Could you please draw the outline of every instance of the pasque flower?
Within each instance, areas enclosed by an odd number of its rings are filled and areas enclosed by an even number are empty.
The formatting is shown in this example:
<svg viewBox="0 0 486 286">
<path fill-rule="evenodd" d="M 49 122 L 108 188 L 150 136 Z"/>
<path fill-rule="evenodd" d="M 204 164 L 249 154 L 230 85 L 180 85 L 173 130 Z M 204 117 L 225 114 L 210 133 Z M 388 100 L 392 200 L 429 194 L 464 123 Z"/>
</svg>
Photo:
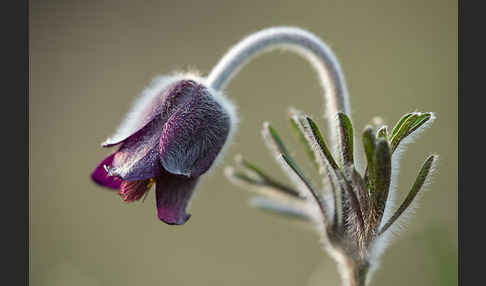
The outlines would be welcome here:
<svg viewBox="0 0 486 286">
<path fill-rule="evenodd" d="M 119 146 L 117 151 L 108 156 L 96 167 L 91 176 L 94 181 L 102 186 L 118 190 L 124 201 L 130 202 L 139 200 L 155 183 L 158 218 L 168 224 L 182 225 L 191 217 L 185 211 L 201 175 L 207 172 L 227 142 L 231 134 L 236 121 L 232 104 L 219 93 L 204 85 L 196 75 L 175 75 L 157 78 L 150 87 L 145 90 L 115 134 L 102 143 L 103 147 Z"/>
<path fill-rule="evenodd" d="M 370 273 L 377 267 L 379 258 L 386 246 L 390 231 L 410 208 L 419 192 L 429 180 L 437 159 L 435 154 L 427 158 L 407 196 L 399 207 L 394 210 L 393 201 L 400 149 L 434 120 L 434 113 L 410 113 L 402 117 L 389 133 L 387 126 L 368 126 L 363 133 L 362 141 L 366 157 L 366 166 L 361 166 L 354 156 L 354 131 L 351 121 L 348 91 L 339 62 L 328 46 L 312 33 L 295 27 L 273 27 L 250 35 L 231 48 L 205 78 L 183 75 L 160 78 L 143 95 L 116 133 L 101 145 L 105 147 L 119 145 L 118 150 L 102 161 L 92 174 L 94 181 L 103 186 L 118 190 L 126 202 L 140 199 L 155 182 L 158 217 L 168 224 L 184 224 L 189 217 L 186 208 L 200 176 L 209 169 L 231 137 L 236 121 L 233 105 L 220 93 L 248 62 L 259 54 L 279 48 L 295 52 L 307 60 L 316 71 L 326 99 L 326 116 L 328 120 L 329 148 L 315 122 L 308 116 L 293 109 L 291 121 L 320 175 L 321 186 L 316 186 L 294 159 L 275 129 L 266 122 L 263 132 L 266 143 L 294 185 L 289 186 L 269 176 L 259 168 L 240 157 L 238 162 L 243 172 L 228 167 L 227 175 L 235 182 L 258 192 L 262 195 L 252 201 L 254 206 L 263 210 L 313 222 L 330 252 L 339 266 L 345 285 L 366 285 L 370 279 Z"/>
</svg>

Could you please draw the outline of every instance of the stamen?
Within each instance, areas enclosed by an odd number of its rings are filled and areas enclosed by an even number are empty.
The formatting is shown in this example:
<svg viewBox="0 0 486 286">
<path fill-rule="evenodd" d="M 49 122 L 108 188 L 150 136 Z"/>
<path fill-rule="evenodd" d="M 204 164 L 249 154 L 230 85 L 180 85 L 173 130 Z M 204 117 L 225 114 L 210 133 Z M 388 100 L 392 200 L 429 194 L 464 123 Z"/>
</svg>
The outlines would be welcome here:
<svg viewBox="0 0 486 286">
<path fill-rule="evenodd" d="M 152 177 L 151 179 L 132 181 L 123 181 L 121 186 L 120 189 L 120 194 L 125 202 L 131 202 L 136 201 L 140 199 L 144 196 L 154 183 L 154 179 Z"/>
</svg>

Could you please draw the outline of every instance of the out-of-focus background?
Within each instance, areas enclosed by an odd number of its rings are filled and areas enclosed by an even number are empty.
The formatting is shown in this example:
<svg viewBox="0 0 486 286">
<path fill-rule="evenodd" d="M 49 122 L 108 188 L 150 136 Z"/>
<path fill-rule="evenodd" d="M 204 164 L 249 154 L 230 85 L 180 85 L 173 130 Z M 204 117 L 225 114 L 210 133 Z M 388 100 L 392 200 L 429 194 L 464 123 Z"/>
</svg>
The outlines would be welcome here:
<svg viewBox="0 0 486 286">
<path fill-rule="evenodd" d="M 388 125 L 393 125 L 403 113 L 414 111 L 435 111 L 438 119 L 416 142 L 410 145 L 402 161 L 397 200 L 404 198 L 426 156 L 431 153 L 440 153 L 439 168 L 433 183 L 421 197 L 418 210 L 382 258 L 382 266 L 374 275 L 372 285 L 457 285 L 458 187 L 457 181 L 458 161 L 458 84 L 457 1 L 442 0 L 422 1 L 339 1 L 335 0 L 297 1 L 30 1 L 30 280 L 32 285 L 340 285 L 334 261 L 321 249 L 316 233 L 296 223 L 252 209 L 246 203 L 252 195 L 229 183 L 223 174 L 223 166 L 232 164 L 233 157 L 240 153 L 281 177 L 280 170 L 261 142 L 260 131 L 263 121 L 268 120 L 278 129 L 304 164 L 306 159 L 288 124 L 287 111 L 289 106 L 294 106 L 314 116 L 325 131 L 327 126 L 322 116 L 325 102 L 314 72 L 305 61 L 293 54 L 277 52 L 266 54 L 248 65 L 227 88 L 227 95 L 238 104 L 241 123 L 234 143 L 225 157 L 224 162 L 205 176 L 190 207 L 191 218 L 185 226 L 168 226 L 157 219 L 153 189 L 144 202 L 126 204 L 113 192 L 96 186 L 89 179 L 90 172 L 111 150 L 101 149 L 100 144 L 117 126 L 137 95 L 157 75 L 196 67 L 205 75 L 230 46 L 249 33 L 274 25 L 293 25 L 308 29 L 327 42 L 340 60 L 350 91 L 353 120 L 359 133 L 372 117 L 380 114 Z"/>
</svg>

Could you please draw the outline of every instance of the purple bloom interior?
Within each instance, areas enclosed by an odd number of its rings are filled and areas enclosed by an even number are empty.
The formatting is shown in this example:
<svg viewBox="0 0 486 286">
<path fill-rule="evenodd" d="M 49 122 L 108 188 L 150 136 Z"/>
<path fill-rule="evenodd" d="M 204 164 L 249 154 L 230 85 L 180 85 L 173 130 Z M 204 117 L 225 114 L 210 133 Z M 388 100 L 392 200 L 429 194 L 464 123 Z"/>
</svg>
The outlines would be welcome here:
<svg viewBox="0 0 486 286">
<path fill-rule="evenodd" d="M 124 124 L 114 136 L 103 143 L 104 148 L 119 145 L 119 149 L 101 162 L 92 174 L 92 179 L 100 185 L 119 190 L 125 201 L 136 201 L 156 183 L 157 210 L 159 219 L 169 224 L 183 225 L 190 217 L 186 210 L 200 175 L 204 174 L 211 166 L 227 140 L 232 122 L 227 109 L 216 100 L 206 87 L 193 80 L 166 80 L 162 86 L 154 90 L 143 99 L 143 104 L 136 105 L 136 110 L 132 111 L 131 119 Z"/>
</svg>

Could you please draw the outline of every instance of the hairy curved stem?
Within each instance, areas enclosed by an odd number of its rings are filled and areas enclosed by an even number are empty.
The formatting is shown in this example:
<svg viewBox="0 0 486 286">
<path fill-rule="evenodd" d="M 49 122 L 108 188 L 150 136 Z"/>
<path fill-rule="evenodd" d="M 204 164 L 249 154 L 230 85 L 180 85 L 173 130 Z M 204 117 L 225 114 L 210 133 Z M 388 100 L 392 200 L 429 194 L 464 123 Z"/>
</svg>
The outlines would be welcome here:
<svg viewBox="0 0 486 286">
<path fill-rule="evenodd" d="M 330 48 L 315 35 L 299 28 L 291 27 L 274 27 L 265 29 L 250 35 L 242 40 L 230 49 L 213 69 L 208 76 L 206 82 L 209 86 L 217 90 L 223 89 L 245 64 L 249 62 L 253 57 L 261 53 L 277 48 L 287 48 L 288 50 L 296 52 L 308 60 L 317 72 L 322 86 L 327 103 L 327 115 L 332 146 L 335 146 L 336 134 L 335 122 L 332 117 L 338 112 L 342 112 L 346 114 L 350 117 L 350 111 L 347 87 L 339 63 Z"/>
<path fill-rule="evenodd" d="M 348 267 L 347 265 L 346 273 L 344 273 L 343 286 L 365 286 L 366 284 L 367 275 L 368 271 L 368 266 L 364 265 L 349 265 Z"/>
</svg>

